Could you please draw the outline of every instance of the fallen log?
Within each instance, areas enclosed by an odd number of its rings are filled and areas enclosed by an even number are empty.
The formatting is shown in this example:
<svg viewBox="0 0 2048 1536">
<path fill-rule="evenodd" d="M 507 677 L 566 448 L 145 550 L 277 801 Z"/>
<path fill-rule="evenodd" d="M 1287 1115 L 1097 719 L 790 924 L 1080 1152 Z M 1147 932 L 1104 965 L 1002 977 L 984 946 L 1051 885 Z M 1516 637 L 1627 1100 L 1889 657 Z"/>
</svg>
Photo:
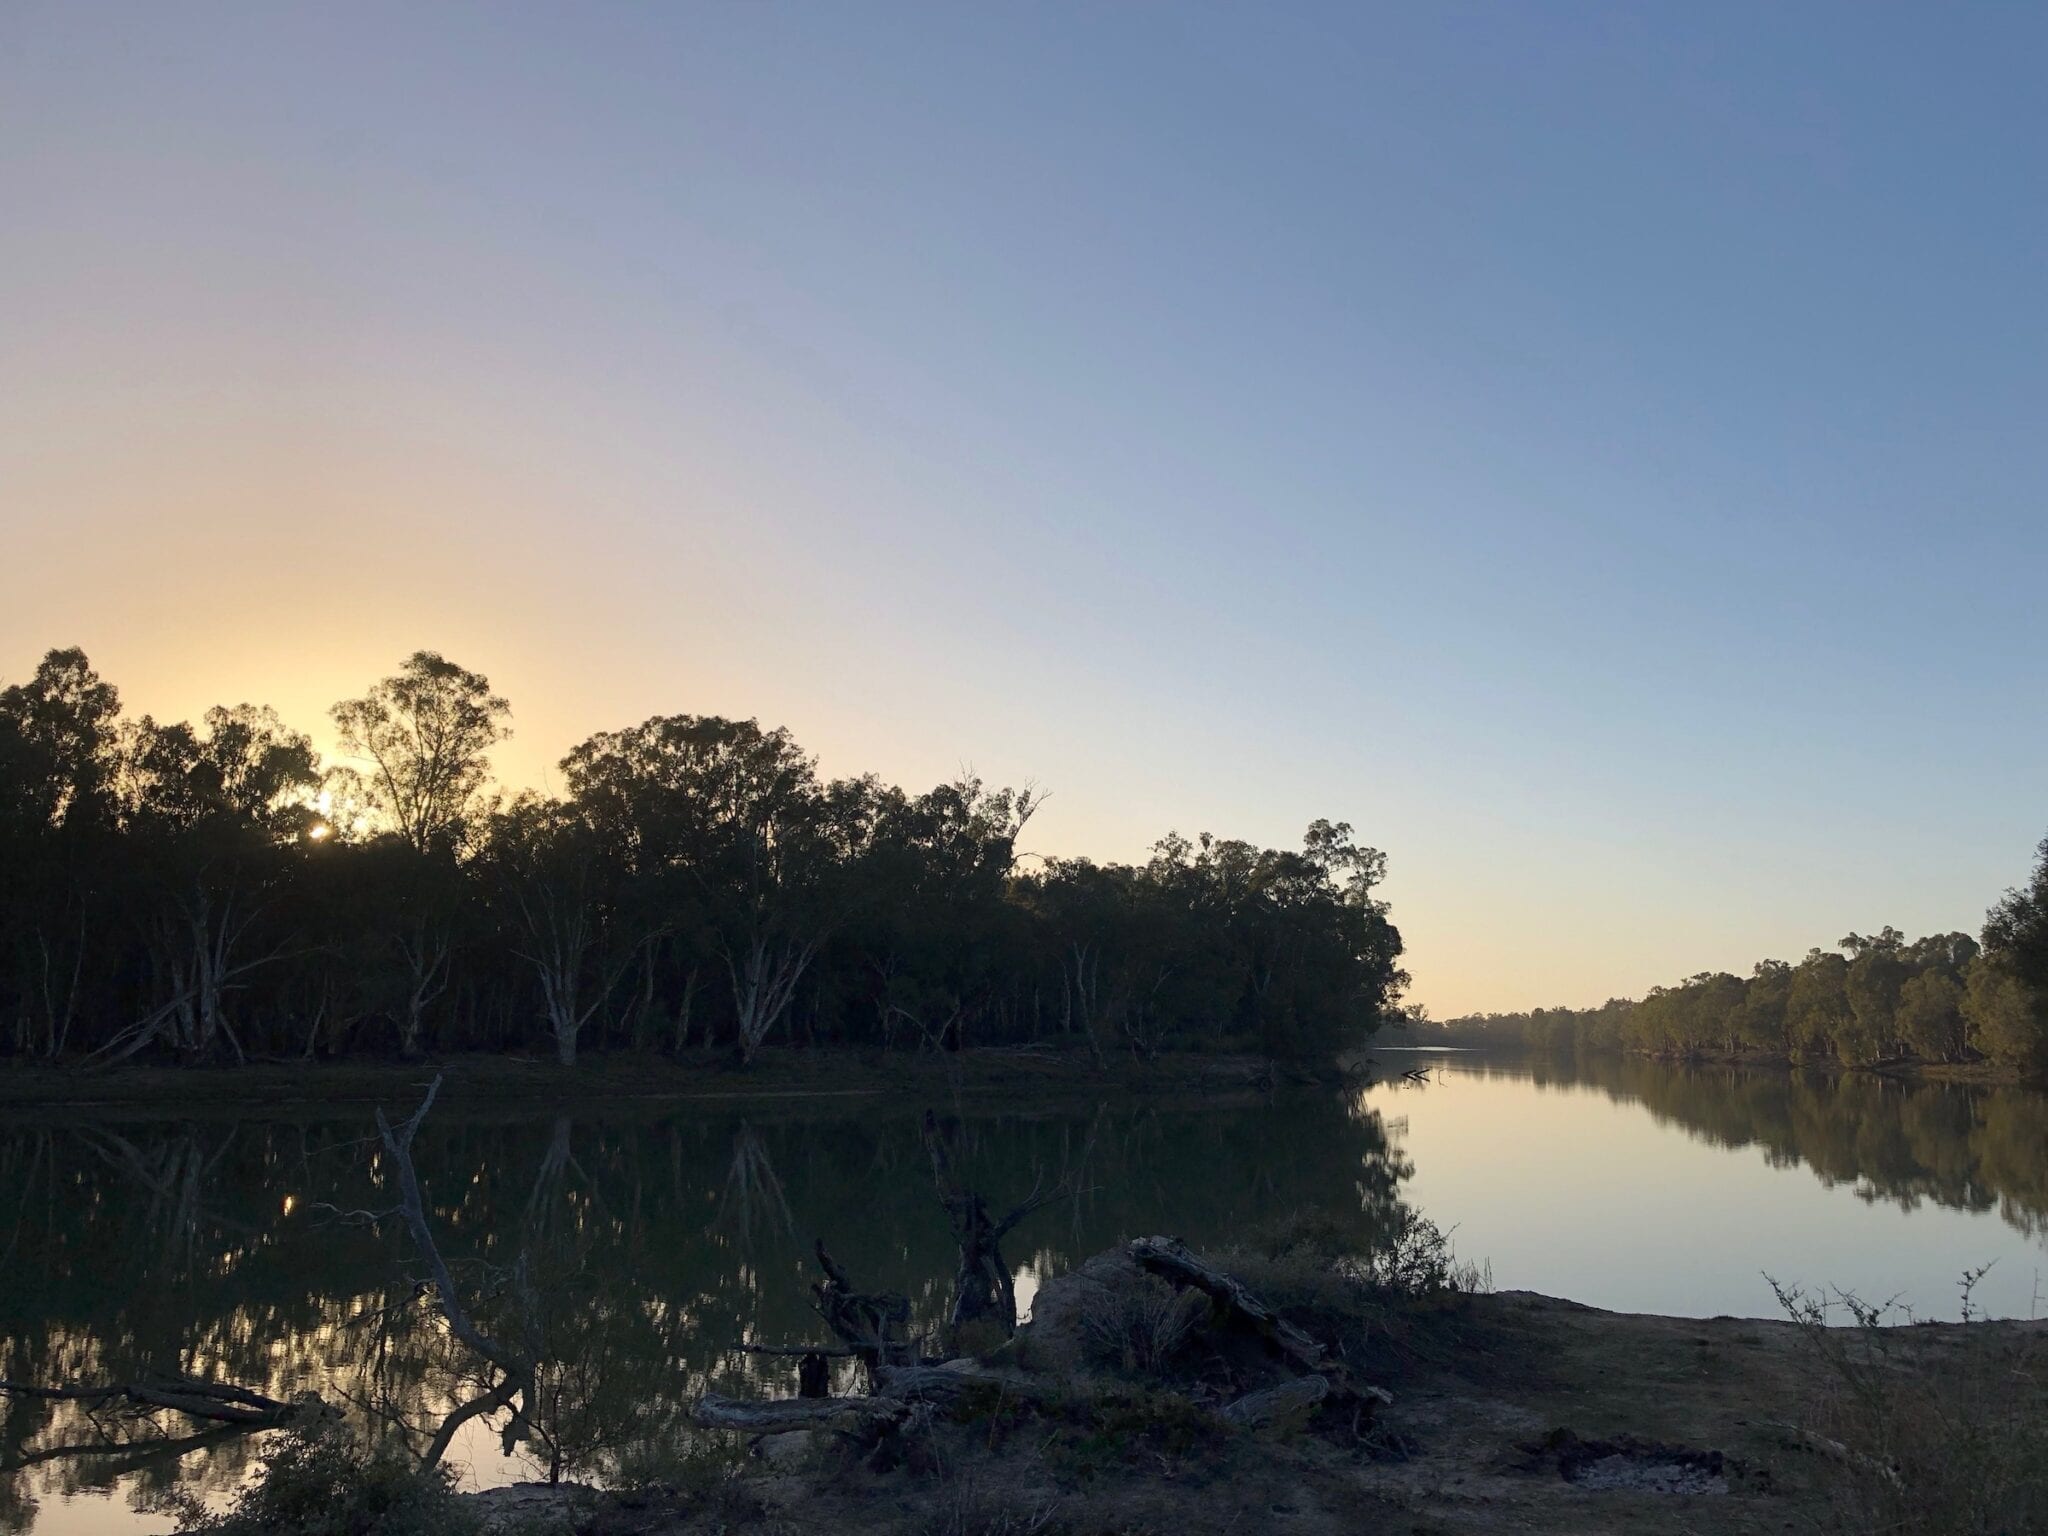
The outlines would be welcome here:
<svg viewBox="0 0 2048 1536">
<path fill-rule="evenodd" d="M 857 1358 L 861 1352 L 849 1346 L 843 1347 L 812 1345 L 783 1346 L 745 1343 L 732 1346 L 735 1352 L 762 1356 L 786 1358 L 802 1358 L 814 1356 L 822 1358 Z"/>
<path fill-rule="evenodd" d="M 797 1430 L 836 1429 L 858 1431 L 886 1430 L 899 1424 L 910 1414 L 909 1402 L 889 1397 L 834 1397 L 743 1401 L 710 1394 L 698 1400 L 692 1411 L 693 1420 L 699 1427 L 751 1434 L 768 1434 Z"/>
<path fill-rule="evenodd" d="M 903 1332 L 911 1313 L 908 1297 L 892 1292 L 865 1293 L 855 1290 L 850 1277 L 818 1240 L 814 1246 L 815 1256 L 827 1279 L 812 1285 L 816 1309 L 831 1331 L 872 1370 L 884 1365 L 908 1363 L 913 1357 L 913 1348 Z"/>
<path fill-rule="evenodd" d="M 1329 1396 L 1341 1402 L 1357 1402 L 1368 1409 L 1372 1404 L 1392 1405 L 1393 1395 L 1382 1387 L 1356 1381 L 1342 1361 L 1332 1360 L 1322 1343 L 1284 1319 L 1239 1280 L 1195 1254 L 1181 1241 L 1167 1236 L 1133 1239 L 1128 1248 L 1138 1266 L 1182 1287 L 1190 1287 L 1205 1293 L 1230 1321 L 1259 1337 L 1274 1354 L 1306 1376 L 1323 1376 Z"/>
<path fill-rule="evenodd" d="M 1165 1236 L 1134 1239 L 1128 1247 L 1139 1266 L 1180 1286 L 1191 1286 L 1205 1293 L 1235 1321 L 1261 1337 L 1278 1354 L 1306 1374 L 1323 1371 L 1327 1352 L 1316 1339 L 1280 1318 L 1272 1308 L 1231 1275 L 1200 1258 L 1177 1239 Z"/>
<path fill-rule="evenodd" d="M 1894 1489 L 1902 1489 L 1904 1485 L 1901 1475 L 1896 1467 L 1880 1459 L 1855 1450 L 1841 1442 L 1804 1427 L 1784 1421 L 1764 1421 L 1766 1427 L 1776 1430 L 1790 1443 L 1882 1480 Z"/>
<path fill-rule="evenodd" d="M 971 1389 L 998 1392 L 1018 1401 L 1042 1405 L 1056 1401 L 1062 1395 L 1058 1385 L 1035 1381 L 1017 1372 L 989 1367 L 968 1359 L 960 1359 L 940 1365 L 885 1368 L 878 1377 L 878 1392 L 887 1397 L 907 1401 L 940 1402 L 953 1400 Z"/>
</svg>

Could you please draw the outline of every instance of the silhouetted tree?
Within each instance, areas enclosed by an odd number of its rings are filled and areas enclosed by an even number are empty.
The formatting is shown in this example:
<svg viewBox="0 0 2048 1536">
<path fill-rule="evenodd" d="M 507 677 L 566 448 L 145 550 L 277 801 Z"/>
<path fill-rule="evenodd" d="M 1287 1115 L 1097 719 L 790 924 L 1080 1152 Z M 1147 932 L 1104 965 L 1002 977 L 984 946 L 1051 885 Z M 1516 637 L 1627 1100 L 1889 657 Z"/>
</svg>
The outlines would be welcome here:
<svg viewBox="0 0 2048 1536">
<path fill-rule="evenodd" d="M 368 762 L 364 780 L 369 805 L 418 851 L 425 853 L 441 842 L 460 842 L 488 781 L 488 750 L 509 736 L 509 702 L 490 693 L 488 679 L 427 650 L 408 657 L 399 672 L 378 682 L 361 698 L 340 702 L 331 711 L 343 750 Z"/>
</svg>

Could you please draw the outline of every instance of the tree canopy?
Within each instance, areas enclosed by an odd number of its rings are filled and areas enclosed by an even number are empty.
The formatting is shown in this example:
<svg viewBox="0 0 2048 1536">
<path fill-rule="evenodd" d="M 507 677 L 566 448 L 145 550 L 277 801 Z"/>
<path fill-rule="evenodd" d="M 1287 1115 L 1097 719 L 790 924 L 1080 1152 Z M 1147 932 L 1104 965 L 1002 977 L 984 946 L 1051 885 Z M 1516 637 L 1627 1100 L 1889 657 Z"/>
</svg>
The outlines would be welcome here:
<svg viewBox="0 0 2048 1536">
<path fill-rule="evenodd" d="M 1477 1046 L 1505 1044 L 1548 1052 L 1588 1054 L 1626 1050 L 1675 1057 L 1769 1055 L 1796 1061 L 1862 1066 L 1902 1062 L 1951 1064 L 1985 1060 L 2015 1076 L 2048 1073 L 2048 998 L 2038 961 L 2048 907 L 2048 844 L 2030 887 L 2009 893 L 1989 914 L 1982 942 L 1958 931 L 1909 941 L 1894 927 L 1869 936 L 1851 932 L 1830 948 L 1815 947 L 1800 961 L 1761 960 L 1747 977 L 1704 971 L 1636 999 L 1616 999 L 1594 1009 L 1558 1008 L 1467 1016 L 1427 1027 L 1423 1036 L 1438 1043 Z"/>
<path fill-rule="evenodd" d="M 561 758 L 562 795 L 503 795 L 492 782 L 489 752 L 510 734 L 511 707 L 483 675 L 427 650 L 332 710 L 343 761 L 323 765 L 308 738 L 256 705 L 213 709 L 197 724 L 124 718 L 117 692 L 77 650 L 50 652 L 31 680 L 0 692 L 0 851 L 11 874 L 0 902 L 0 1053 L 55 1059 L 220 1059 L 438 1050 L 544 1051 L 571 1065 L 589 1048 L 721 1049 L 746 1058 L 771 1045 L 847 1044 L 922 1051 L 1032 1042 L 1145 1059 L 1163 1050 L 1230 1047 L 1315 1056 L 1361 1040 L 1399 1008 L 1401 940 L 1378 893 L 1386 860 L 1342 822 L 1314 821 L 1297 850 L 1170 833 L 1138 864 L 1020 856 L 1019 839 L 1043 798 L 1035 789 L 994 787 L 969 774 L 917 794 L 868 776 L 828 779 L 787 730 L 709 715 L 667 715 L 589 737 Z"/>
</svg>

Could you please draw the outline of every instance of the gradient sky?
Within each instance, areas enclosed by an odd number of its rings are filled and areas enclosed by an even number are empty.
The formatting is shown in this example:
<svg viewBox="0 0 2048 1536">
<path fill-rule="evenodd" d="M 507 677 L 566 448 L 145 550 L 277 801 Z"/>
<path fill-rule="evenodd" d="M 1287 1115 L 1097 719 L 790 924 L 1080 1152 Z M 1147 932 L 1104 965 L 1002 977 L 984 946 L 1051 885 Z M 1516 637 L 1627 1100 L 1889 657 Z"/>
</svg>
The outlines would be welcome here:
<svg viewBox="0 0 2048 1536">
<path fill-rule="evenodd" d="M 325 736 L 324 708 L 426 645 L 490 674 L 518 715 L 503 775 L 536 784 L 575 740 L 662 711 L 753 715 L 790 726 L 834 774 L 872 769 L 918 788 L 961 767 L 1052 789 L 1033 847 L 1129 859 L 1169 827 L 1290 843 L 1313 816 L 1347 819 L 1385 850 L 1418 997 L 1437 1013 L 1599 999 L 1881 926 L 1973 929 L 2048 825 L 2048 476 L 2048 10 L 2018 6 L 588 5 L 109 6 L 0 0 L 0 677 L 20 678 L 48 645 L 83 644 L 135 709 L 175 716 L 250 698 Z"/>
</svg>

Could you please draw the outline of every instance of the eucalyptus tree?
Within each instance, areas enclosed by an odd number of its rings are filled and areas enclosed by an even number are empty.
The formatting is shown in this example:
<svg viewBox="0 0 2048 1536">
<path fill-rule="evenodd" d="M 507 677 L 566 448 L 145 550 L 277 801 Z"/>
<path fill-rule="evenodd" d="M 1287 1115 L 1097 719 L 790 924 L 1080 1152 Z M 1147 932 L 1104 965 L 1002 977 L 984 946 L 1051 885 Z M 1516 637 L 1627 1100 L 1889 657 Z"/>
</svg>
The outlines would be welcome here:
<svg viewBox="0 0 2048 1536">
<path fill-rule="evenodd" d="M 1786 1043 L 1787 1015 L 1792 985 L 1792 967 L 1782 960 L 1766 959 L 1755 964 L 1743 991 L 1741 1014 L 1736 1026 L 1737 1034 L 1745 1047 L 1763 1050 L 1782 1050 Z"/>
<path fill-rule="evenodd" d="M 652 933 L 634 925 L 620 902 L 617 867 L 580 805 L 528 793 L 492 817 L 485 855 L 511 931 L 510 948 L 529 968 L 540 990 L 545 1021 L 560 1064 L 574 1066 L 583 1029 L 610 1003 Z"/>
<path fill-rule="evenodd" d="M 841 984 L 862 996 L 885 1042 L 905 1034 L 923 1047 L 957 1049 L 992 1025 L 1005 1008 L 1007 985 L 1028 962 L 1020 911 L 1006 899 L 1019 836 L 1042 800 L 1035 790 L 989 789 L 970 773 L 915 797 L 873 781 L 838 781 L 826 790 L 826 816 L 851 886 L 861 898 L 847 918 L 849 958 Z"/>
<path fill-rule="evenodd" d="M 398 672 L 375 683 L 364 696 L 335 704 L 330 712 L 343 751 L 364 762 L 363 782 L 371 808 L 396 832 L 423 855 L 441 844 L 461 845 L 472 822 L 487 811 L 488 752 L 511 735 L 509 701 L 490 692 L 489 678 L 460 666 L 437 653 L 423 650 L 408 656 Z"/>
<path fill-rule="evenodd" d="M 571 796 L 640 879 L 671 885 L 687 880 L 704 904 L 706 934 L 729 987 L 734 1037 L 743 1058 L 750 1060 L 788 1013 L 798 987 L 845 904 L 840 861 L 813 762 L 786 731 L 713 716 L 671 716 L 591 737 L 561 762 Z"/>
<path fill-rule="evenodd" d="M 2048 1000 L 2048 839 L 2044 839 L 2037 850 L 2037 862 L 2027 885 L 2009 890 L 1987 915 L 1984 936 L 1984 950 L 2033 991 Z"/>
<path fill-rule="evenodd" d="M 1963 990 L 1956 978 L 1938 969 L 1928 969 L 1908 977 L 1900 986 L 1895 1018 L 1898 1035 L 1914 1054 L 1928 1061 L 1947 1062 L 1960 1059 L 1967 1043 L 1962 1007 Z"/>
<path fill-rule="evenodd" d="M 402 1055 L 413 1058 L 424 1049 L 430 1015 L 451 987 L 458 936 L 470 914 L 472 883 L 448 846 L 440 844 L 421 853 L 396 833 L 384 833 L 339 847 L 322 848 L 320 856 L 348 866 L 331 874 L 328 884 L 347 883 L 346 895 L 331 920 L 346 937 L 356 981 L 355 1000 L 362 1012 L 385 1019 Z"/>
<path fill-rule="evenodd" d="M 0 997 L 11 993 L 17 1048 L 53 1058 L 66 1052 L 111 945 L 105 929 L 111 921 L 106 877 L 114 808 L 111 787 L 117 757 L 119 692 L 96 673 L 81 650 L 47 652 L 30 681 L 0 689 L 0 861 L 9 875 L 0 885 L 0 919 L 10 940 L 0 979 Z"/>
<path fill-rule="evenodd" d="M 2044 1027 L 2043 1009 L 2040 996 L 1993 948 L 1969 967 L 1961 1008 L 1971 1045 L 2001 1067 L 2026 1075 L 2048 1074 L 2048 1027 Z"/>
<path fill-rule="evenodd" d="M 244 1053 L 227 1008 L 228 994 L 304 940 L 284 923 L 269 923 L 264 953 L 250 952 L 294 873 L 288 851 L 303 840 L 317 818 L 309 797 L 318 782 L 318 762 L 308 737 L 285 727 L 271 709 L 242 706 L 209 710 L 200 729 L 182 722 L 162 726 L 146 715 L 124 731 L 119 776 L 124 831 L 137 877 L 134 908 L 155 978 L 155 1006 L 101 1049 L 125 1057 L 163 1036 L 182 1056 L 207 1059 L 225 1042 L 238 1058 Z"/>
<path fill-rule="evenodd" d="M 560 1060 L 613 1043 L 729 1044 L 749 1059 L 771 1042 L 876 1041 L 938 1049 L 1060 1035 L 1145 1058 L 1171 1044 L 1261 1043 L 1274 1052 L 1320 1051 L 1389 1017 L 1402 983 L 1399 938 L 1375 892 L 1386 862 L 1341 823 L 1315 822 L 1297 850 L 1167 837 L 1144 865 L 1052 860 L 1021 866 L 1018 842 L 1042 797 L 964 776 L 915 795 L 868 775 L 827 781 L 787 731 L 714 716 L 670 715 L 590 738 L 563 759 L 567 795 L 500 803 L 489 784 L 488 752 L 506 736 L 508 708 L 483 676 L 427 651 L 332 713 L 352 763 L 321 769 L 307 738 L 253 706 L 212 711 L 199 725 L 119 720 L 119 697 L 77 652 L 51 652 L 32 681 L 0 691 L 0 849 L 10 877 L 0 892 L 0 1051 L 134 1056 L 518 1046 L 536 1010 Z"/>
<path fill-rule="evenodd" d="M 1974 1044 L 1998 1062 L 2019 1072 L 2048 1075 L 2048 838 L 2037 849 L 2037 862 L 2027 885 L 2009 890 L 1987 915 L 1981 956 L 1970 963 L 1964 1009 Z"/>
</svg>

